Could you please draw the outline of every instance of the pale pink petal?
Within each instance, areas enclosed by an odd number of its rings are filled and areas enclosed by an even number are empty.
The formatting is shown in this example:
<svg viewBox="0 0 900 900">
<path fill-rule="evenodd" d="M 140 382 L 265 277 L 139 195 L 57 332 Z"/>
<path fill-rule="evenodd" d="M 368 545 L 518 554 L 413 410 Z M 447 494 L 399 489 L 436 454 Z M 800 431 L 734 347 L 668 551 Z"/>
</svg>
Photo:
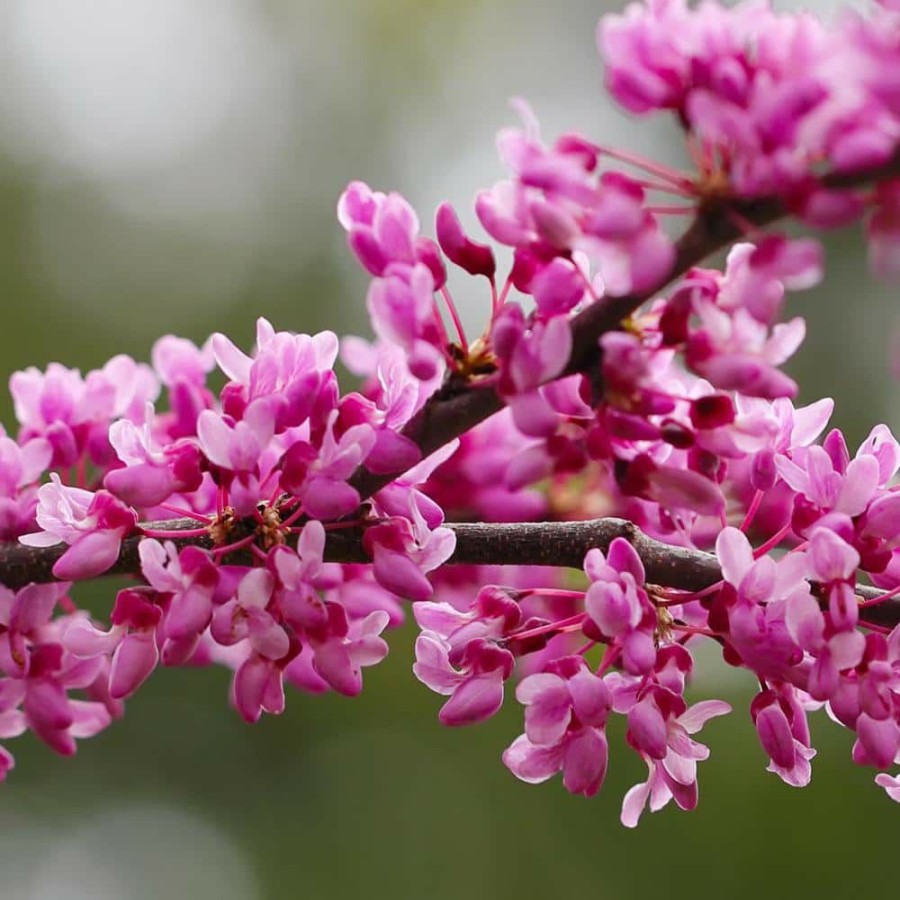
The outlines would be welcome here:
<svg viewBox="0 0 900 900">
<path fill-rule="evenodd" d="M 502 755 L 503 762 L 517 778 L 525 782 L 535 784 L 548 780 L 563 768 L 564 748 L 560 745 L 549 747 L 535 747 L 525 735 L 520 735 Z"/>
<path fill-rule="evenodd" d="M 499 669 L 467 678 L 462 681 L 442 708 L 439 714 L 439 719 L 443 725 L 454 726 L 472 724 L 487 719 L 499 710 L 503 701 L 503 671 Z"/>
</svg>

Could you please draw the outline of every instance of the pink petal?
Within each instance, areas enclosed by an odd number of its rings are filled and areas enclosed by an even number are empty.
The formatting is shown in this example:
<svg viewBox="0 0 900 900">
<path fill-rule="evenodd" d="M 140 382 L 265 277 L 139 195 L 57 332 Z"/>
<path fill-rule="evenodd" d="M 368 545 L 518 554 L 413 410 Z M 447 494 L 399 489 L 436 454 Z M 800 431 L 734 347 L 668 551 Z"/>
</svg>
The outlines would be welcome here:
<svg viewBox="0 0 900 900">
<path fill-rule="evenodd" d="M 719 535 L 716 541 L 716 554 L 720 562 L 724 580 L 735 587 L 739 587 L 745 575 L 754 564 L 752 548 L 744 533 L 733 527 L 727 527 Z"/>
<path fill-rule="evenodd" d="M 678 717 L 678 722 L 688 734 L 694 734 L 701 730 L 704 724 L 712 718 L 732 713 L 732 708 L 728 703 L 718 700 L 706 700 L 694 704 Z"/>
<path fill-rule="evenodd" d="M 426 633 L 419 636 L 416 641 L 415 648 L 416 661 L 413 666 L 413 672 L 416 678 L 438 694 L 450 695 L 463 680 L 463 676 L 450 665 L 448 658 L 449 645 L 437 637 Z"/>
<path fill-rule="evenodd" d="M 503 701 L 503 671 L 498 669 L 493 671 L 469 677 L 463 680 L 439 712 L 439 719 L 444 725 L 453 726 L 472 724 L 487 719 L 499 710 Z"/>
<path fill-rule="evenodd" d="M 563 769 L 563 785 L 571 793 L 589 797 L 595 795 L 602 785 L 607 770 L 608 760 L 608 746 L 604 733 L 598 728 L 584 727 L 565 745 Z"/>
<path fill-rule="evenodd" d="M 528 783 L 540 783 L 550 778 L 560 770 L 563 764 L 564 750 L 562 746 L 548 747 L 537 747 L 532 744 L 525 735 L 520 735 L 502 755 L 503 762 L 517 778 Z"/>
<path fill-rule="evenodd" d="M 77 539 L 54 565 L 52 570 L 55 577 L 63 581 L 71 581 L 96 577 L 110 568 L 118 558 L 123 534 L 121 529 L 90 532 Z"/>
<path fill-rule="evenodd" d="M 110 671 L 109 692 L 114 699 L 123 699 L 133 694 L 152 672 L 158 663 L 159 657 L 154 632 L 149 631 L 129 633 L 122 641 L 113 657 Z"/>
</svg>

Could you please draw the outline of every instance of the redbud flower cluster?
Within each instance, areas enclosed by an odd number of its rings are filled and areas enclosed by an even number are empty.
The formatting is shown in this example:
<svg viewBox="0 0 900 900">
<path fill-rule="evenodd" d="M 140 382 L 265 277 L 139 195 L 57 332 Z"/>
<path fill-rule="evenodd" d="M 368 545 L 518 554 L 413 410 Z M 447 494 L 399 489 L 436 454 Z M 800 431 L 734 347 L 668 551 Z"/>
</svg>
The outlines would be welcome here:
<svg viewBox="0 0 900 900">
<path fill-rule="evenodd" d="M 477 195 L 473 210 L 488 237 L 513 252 L 504 272 L 491 244 L 469 236 L 449 203 L 437 209 L 432 239 L 405 198 L 354 181 L 339 198 L 338 217 L 352 252 L 371 277 L 366 303 L 376 340 L 280 332 L 261 318 L 251 355 L 217 333 L 202 346 L 168 335 L 154 345 L 149 366 L 120 355 L 86 376 L 57 364 L 15 373 L 9 381 L 19 430 L 0 438 L 0 565 L 0 597 L 0 740 L 30 731 L 65 756 L 111 723 L 157 666 L 220 664 L 232 671 L 231 702 L 248 723 L 285 709 L 285 687 L 357 695 L 364 670 L 387 656 L 384 630 L 402 622 L 406 600 L 419 627 L 413 673 L 444 700 L 438 719 L 450 727 L 481 722 L 500 710 L 510 679 L 525 722 L 502 761 L 523 782 L 542 782 L 560 773 L 566 790 L 589 797 L 601 789 L 609 764 L 608 721 L 623 716 L 627 743 L 649 772 L 623 799 L 621 822 L 634 827 L 645 808 L 698 805 L 697 765 L 710 751 L 693 738 L 709 719 L 732 711 L 722 699 L 687 700 L 698 645 L 710 643 L 759 687 L 747 711 L 771 770 L 793 787 L 807 785 L 813 768 L 808 713 L 821 708 L 854 734 L 853 762 L 877 769 L 876 782 L 900 802 L 900 664 L 900 626 L 891 601 L 900 590 L 900 444 L 882 424 L 852 454 L 839 430 L 825 431 L 834 406 L 828 399 L 796 407 L 797 384 L 781 368 L 804 342 L 805 322 L 783 316 L 789 293 L 817 285 L 825 262 L 818 242 L 760 230 L 787 214 L 817 228 L 864 220 L 874 271 L 896 275 L 900 232 L 900 91 L 900 11 L 884 1 L 866 18 L 848 13 L 827 27 L 808 15 L 775 14 L 765 2 L 688 7 L 684 0 L 646 0 L 600 22 L 599 37 L 609 91 L 632 113 L 672 110 L 697 168 L 683 173 L 570 133 L 545 144 L 530 108 L 517 101 L 523 127 L 502 131 L 497 144 L 509 177 Z M 633 540 L 581 548 L 583 571 L 575 575 L 524 554 L 510 562 L 505 528 L 524 522 L 554 523 L 617 516 L 671 550 L 671 565 L 649 571 Z M 107 622 L 78 607 L 75 583 L 113 570 L 136 576 L 112 601 Z M 457 278 L 473 278 L 484 288 L 486 323 L 474 341 L 465 334 L 450 287 Z M 493 544 L 476 560 L 456 557 L 456 522 L 493 522 Z M 714 551 L 722 577 L 697 589 L 689 574 L 701 551 Z M 339 355 L 364 386 L 343 393 L 333 368 Z M 703 255 L 731 244 L 723 271 L 698 267 Z M 693 222 L 678 242 L 664 220 L 686 214 Z M 15 762 L 0 746 L 0 781 Z"/>
</svg>

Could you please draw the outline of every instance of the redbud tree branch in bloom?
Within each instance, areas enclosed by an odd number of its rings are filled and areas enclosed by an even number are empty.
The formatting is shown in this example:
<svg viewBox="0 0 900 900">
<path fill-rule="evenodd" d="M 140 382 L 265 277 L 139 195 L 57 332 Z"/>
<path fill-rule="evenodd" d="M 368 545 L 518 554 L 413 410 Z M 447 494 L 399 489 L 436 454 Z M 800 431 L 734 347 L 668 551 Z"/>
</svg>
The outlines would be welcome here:
<svg viewBox="0 0 900 900">
<path fill-rule="evenodd" d="M 202 346 L 167 334 L 153 346 L 150 366 L 120 355 L 87 376 L 58 364 L 13 373 L 10 384 L 19 431 L 0 443 L 0 741 L 31 731 L 63 756 L 114 721 L 157 666 L 223 665 L 232 671 L 230 702 L 248 723 L 284 711 L 286 687 L 354 696 L 363 689 L 363 671 L 389 652 L 382 634 L 412 613 L 419 628 L 413 674 L 445 700 L 438 719 L 451 727 L 474 724 L 496 714 L 514 677 L 525 728 L 502 755 L 506 767 L 525 783 L 561 776 L 565 789 L 589 797 L 601 789 L 610 757 L 605 728 L 611 715 L 627 717 L 626 742 L 649 772 L 623 799 L 621 821 L 634 827 L 645 808 L 697 806 L 697 766 L 710 752 L 693 738 L 708 719 L 732 711 L 722 699 L 685 700 L 697 643 L 710 642 L 759 689 L 748 710 L 770 771 L 798 788 L 813 775 L 808 713 L 823 706 L 855 735 L 853 762 L 879 770 L 874 782 L 900 802 L 900 679 L 900 442 L 881 424 L 852 452 L 839 428 L 825 432 L 835 404 L 828 398 L 795 407 L 798 385 L 781 369 L 806 336 L 803 319 L 781 320 L 789 292 L 813 287 L 823 276 L 823 250 L 815 240 L 761 231 L 789 216 L 816 230 L 862 221 L 875 274 L 900 276 L 900 82 L 900 12 L 890 0 L 826 27 L 809 16 L 780 15 L 757 3 L 690 8 L 683 0 L 654 0 L 604 18 L 597 34 L 610 94 L 632 114 L 671 113 L 684 135 L 695 171 L 679 171 L 571 132 L 546 145 L 532 111 L 519 100 L 522 127 L 501 131 L 497 147 L 510 176 L 477 195 L 474 213 L 491 241 L 512 249 L 511 269 L 500 274 L 492 245 L 469 236 L 449 203 L 438 208 L 432 240 L 405 199 L 354 181 L 340 197 L 337 214 L 353 254 L 371 277 L 366 304 L 376 340 L 279 331 L 261 318 L 250 355 L 217 333 Z M 112 572 L 134 575 L 101 621 L 79 607 L 77 583 Z M 452 297 L 450 272 L 483 286 L 487 322 L 474 340 L 465 332 Z M 333 370 L 339 353 L 363 386 L 343 393 Z M 692 222 L 677 242 L 660 224 L 674 214 Z M 723 271 L 698 267 L 707 255 L 730 247 Z M 0 781 L 14 766 L 13 756 L 0 745 Z M 216 366 L 228 380 L 217 394 L 206 383 Z"/>
<path fill-rule="evenodd" d="M 673 266 L 653 289 L 640 294 L 609 298 L 605 301 L 588 307 L 571 320 L 572 354 L 562 374 L 590 373 L 596 371 L 602 352 L 597 342 L 604 333 L 622 328 L 623 322 L 667 284 L 684 275 L 690 268 L 739 239 L 744 232 L 737 222 L 759 228 L 769 226 L 790 215 L 789 207 L 777 196 L 747 200 L 725 195 L 706 198 L 697 210 L 694 221 L 677 242 Z M 444 389 L 435 393 L 402 432 L 427 455 L 470 429 L 502 408 L 503 400 L 492 387 L 451 380 Z M 822 186 L 836 190 L 852 190 L 900 175 L 900 152 L 891 159 L 874 166 L 854 172 L 829 173 L 821 179 Z M 361 467 L 351 481 L 365 498 L 389 482 L 397 473 L 376 475 Z"/>
<path fill-rule="evenodd" d="M 536 566 L 581 568 L 587 551 L 597 548 L 607 553 L 612 542 L 618 538 L 626 540 L 636 549 L 650 583 L 687 592 L 701 591 L 722 581 L 722 569 L 715 554 L 673 546 L 649 537 L 628 520 L 608 518 L 578 522 L 483 523 L 479 522 L 448 523 L 447 527 L 455 534 L 455 549 L 444 565 L 471 565 Z M 38 548 L 17 544 L 0 545 L 0 577 L 8 588 L 21 588 L 30 583 L 54 582 L 53 566 L 65 551 L 65 546 Z M 323 557 L 326 561 L 340 563 L 368 563 L 371 559 L 364 546 L 364 527 L 354 527 L 331 532 L 327 537 Z M 142 537 L 138 535 L 123 540 L 117 561 L 104 574 L 141 576 L 139 546 Z M 900 598 L 889 598 L 860 612 L 863 620 L 879 625 L 892 627 L 900 624 Z M 193 532 L 197 523 L 189 518 L 154 522 L 150 527 L 171 532 Z M 194 546 L 213 551 L 215 544 L 209 535 L 172 540 L 177 547 Z M 884 592 L 866 585 L 856 585 L 855 592 L 864 601 L 878 601 Z M 250 550 L 237 550 L 222 559 L 228 564 L 248 564 L 253 560 Z"/>
</svg>

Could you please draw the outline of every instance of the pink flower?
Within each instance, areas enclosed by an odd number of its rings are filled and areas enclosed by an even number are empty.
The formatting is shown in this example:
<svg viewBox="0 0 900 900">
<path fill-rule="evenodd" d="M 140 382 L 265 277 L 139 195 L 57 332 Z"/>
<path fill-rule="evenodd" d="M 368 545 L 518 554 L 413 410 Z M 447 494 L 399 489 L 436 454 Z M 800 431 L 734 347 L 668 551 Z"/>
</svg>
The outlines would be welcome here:
<svg viewBox="0 0 900 900">
<path fill-rule="evenodd" d="M 138 546 L 142 573 L 152 588 L 167 599 L 165 617 L 159 631 L 163 662 L 168 665 L 183 663 L 195 650 L 202 634 L 210 623 L 215 593 L 219 584 L 220 570 L 204 550 L 189 546 L 178 551 L 172 542 L 167 541 L 164 545 L 155 540 L 145 539 Z"/>
<path fill-rule="evenodd" d="M 440 711 L 439 718 L 442 724 L 453 726 L 472 724 L 487 719 L 498 711 L 503 701 L 503 685 L 512 673 L 514 658 L 511 652 L 498 646 L 493 640 L 477 638 L 464 642 L 459 653 L 454 653 L 451 644 L 437 633 L 425 631 L 417 639 L 415 647 L 416 662 L 412 670 L 418 679 L 436 693 L 451 696 Z"/>
<path fill-rule="evenodd" d="M 121 590 L 117 595 L 111 616 L 111 629 L 106 632 L 95 626 L 85 617 L 71 618 L 63 634 L 62 643 L 73 656 L 82 659 L 92 659 L 99 656 L 112 656 L 108 685 L 111 699 L 123 699 L 132 695 L 154 670 L 159 659 L 156 638 L 156 628 L 162 616 L 162 609 L 152 601 L 153 593 L 148 587 Z"/>
<path fill-rule="evenodd" d="M 64 486 L 55 473 L 51 473 L 51 483 L 43 485 L 38 492 L 37 520 L 43 531 L 21 537 L 20 542 L 29 546 L 44 547 L 64 542 L 71 546 L 54 565 L 53 574 L 61 580 L 74 580 L 90 578 L 103 573 L 116 562 L 123 538 L 133 530 L 137 523 L 137 517 L 133 510 L 104 490 L 95 493 L 77 488 Z"/>
<path fill-rule="evenodd" d="M 268 554 L 267 567 L 276 579 L 275 594 L 278 605 L 286 620 L 297 629 L 318 628 L 326 625 L 328 616 L 324 601 L 318 595 L 319 590 L 336 587 L 341 581 L 341 571 L 338 565 L 322 563 L 326 537 L 323 525 L 315 519 L 304 526 L 295 551 L 285 546 L 276 547 Z"/>
<path fill-rule="evenodd" d="M 373 279 L 367 297 L 367 307 L 375 332 L 382 341 L 395 344 L 405 350 L 409 371 L 418 379 L 429 380 L 442 370 L 445 338 L 439 315 L 434 303 L 435 284 L 432 272 L 426 265 L 419 263 L 400 271 L 387 270 L 384 277 Z"/>
<path fill-rule="evenodd" d="M 76 750 L 75 738 L 92 736 L 107 726 L 112 718 L 103 703 L 69 699 L 67 691 L 87 688 L 93 682 L 100 667 L 100 660 L 78 661 L 67 655 L 59 643 L 42 643 L 30 648 L 27 671 L 22 679 L 9 683 L 7 702 L 21 703 L 26 726 L 60 755 L 72 756 Z"/>
<path fill-rule="evenodd" d="M 555 317 L 546 322 L 535 322 L 529 326 L 520 307 L 516 304 L 506 304 L 494 320 L 492 339 L 495 352 L 501 364 L 500 383 L 501 393 L 508 397 L 516 425 L 526 435 L 545 436 L 555 430 L 557 415 L 537 388 L 561 374 L 570 357 L 572 342 L 571 329 L 563 317 Z"/>
<path fill-rule="evenodd" d="M 734 592 L 724 591 L 714 604 L 710 614 L 710 621 L 718 628 L 721 623 L 720 614 L 728 615 L 726 637 L 744 664 L 758 673 L 772 677 L 783 677 L 789 668 L 801 660 L 802 652 L 793 640 L 785 623 L 786 610 L 809 596 L 809 586 L 806 579 L 809 564 L 802 553 L 788 554 L 777 562 L 765 555 L 754 561 L 752 547 L 744 534 L 734 527 L 723 529 L 716 542 L 716 553 L 720 561 L 724 580 L 734 588 Z"/>
<path fill-rule="evenodd" d="M 109 440 L 119 459 L 125 464 L 124 468 L 111 470 L 104 479 L 104 487 L 130 505 L 148 508 L 162 502 L 174 492 L 191 492 L 197 490 L 201 484 L 200 454 L 194 441 L 177 441 L 161 448 L 153 437 L 151 426 L 155 413 L 151 404 L 147 404 L 142 428 L 127 419 L 121 419 L 110 425 Z"/>
<path fill-rule="evenodd" d="M 399 517 L 392 517 L 381 524 L 367 528 L 364 535 L 364 547 L 373 559 L 373 573 L 381 585 L 399 595 L 417 601 L 425 600 L 432 595 L 432 586 L 424 574 L 438 567 L 450 557 L 455 547 L 455 535 L 450 529 L 439 527 L 431 530 L 423 518 L 411 520 Z"/>
<path fill-rule="evenodd" d="M 243 577 L 233 598 L 215 609 L 210 625 L 211 635 L 219 643 L 226 646 L 247 640 L 250 649 L 259 657 L 276 661 L 286 656 L 290 649 L 290 640 L 286 631 L 269 610 L 276 579 L 268 570 L 261 568 L 252 568 Z"/>
<path fill-rule="evenodd" d="M 326 624 L 320 628 L 307 630 L 307 634 L 313 650 L 313 665 L 316 671 L 333 689 L 346 696 L 357 696 L 362 690 L 362 668 L 378 664 L 388 654 L 388 645 L 380 636 L 390 621 L 390 615 L 384 610 L 376 610 L 361 618 L 350 620 L 343 605 L 329 600 L 326 604 Z"/>
<path fill-rule="evenodd" d="M 338 220 L 348 233 L 349 245 L 363 266 L 374 276 L 385 276 L 389 269 L 397 270 L 421 263 L 429 267 L 436 290 L 442 286 L 446 277 L 440 255 L 432 241 L 418 237 L 419 221 L 412 207 L 400 194 L 374 192 L 363 182 L 352 182 L 340 197 L 337 210 Z"/>
<path fill-rule="evenodd" d="M 12 678 L 22 677 L 26 673 L 29 647 L 55 637 L 49 625 L 57 604 L 65 595 L 68 587 L 64 584 L 31 584 L 15 592 L 0 584 L 0 669 Z"/>
<path fill-rule="evenodd" d="M 517 687 L 516 698 L 525 705 L 525 732 L 503 753 L 503 762 L 518 778 L 529 783 L 540 783 L 562 771 L 564 787 L 571 793 L 592 796 L 598 792 L 605 777 L 608 759 L 608 746 L 605 734 L 606 721 L 611 706 L 610 693 L 603 680 L 591 673 L 581 657 L 565 657 L 556 661 L 548 671 L 528 676 Z"/>
<path fill-rule="evenodd" d="M 879 43 L 866 27 L 846 17 L 829 28 L 808 15 L 779 15 L 766 5 L 745 2 L 731 8 L 713 2 L 689 8 L 685 0 L 651 0 L 630 4 L 624 14 L 603 17 L 597 39 L 606 64 L 606 83 L 613 96 L 628 109 L 639 114 L 668 108 L 713 159 L 723 159 L 735 189 L 747 196 L 783 193 L 807 183 L 816 163 L 824 159 L 851 170 L 883 161 L 890 153 L 891 137 L 896 135 L 896 121 L 883 101 L 891 89 L 877 83 L 876 73 L 889 69 L 897 54 L 874 50 Z M 881 33 L 890 28 L 872 24 Z"/>
<path fill-rule="evenodd" d="M 654 758 L 644 754 L 650 774 L 647 782 L 631 787 L 623 801 L 621 820 L 626 827 L 635 827 L 645 806 L 649 803 L 651 812 L 658 811 L 672 799 L 684 810 L 694 809 L 697 802 L 696 763 L 709 757 L 709 749 L 688 737 L 698 732 L 710 718 L 731 713 L 731 707 L 722 701 L 710 700 L 695 704 L 676 717 L 668 718 L 661 727 L 664 732 L 664 743 L 656 749 L 658 755 Z M 655 748 L 656 740 L 650 743 Z"/>
<path fill-rule="evenodd" d="M 763 748 L 770 757 L 770 764 L 766 770 L 775 773 L 791 786 L 802 787 L 809 783 L 811 776 L 810 760 L 817 754 L 810 746 L 810 737 L 805 713 L 797 701 L 795 691 L 787 684 L 777 691 L 767 689 L 756 696 L 751 705 L 751 713 Z"/>
<path fill-rule="evenodd" d="M 591 583 L 585 598 L 585 610 L 591 622 L 599 633 L 597 637 L 621 649 L 623 665 L 628 672 L 641 675 L 651 669 L 656 659 L 655 641 L 656 613 L 644 589 L 644 567 L 634 548 L 625 539 L 617 538 L 611 543 L 607 557 L 596 547 L 586 554 L 584 566 Z M 590 637 L 594 637 L 593 629 L 585 628 Z"/>
<path fill-rule="evenodd" d="M 352 426 L 338 436 L 335 431 L 339 413 L 335 410 L 330 416 L 317 449 L 304 441 L 296 441 L 281 458 L 281 482 L 283 488 L 300 499 L 308 515 L 322 519 L 337 518 L 353 511 L 359 504 L 359 492 L 346 482 L 372 450 L 376 442 L 375 430 L 367 423 Z"/>
<path fill-rule="evenodd" d="M 332 371 L 338 349 L 338 340 L 334 333 L 326 331 L 312 335 L 277 332 L 266 319 L 260 317 L 257 321 L 257 345 L 253 357 L 246 355 L 223 334 L 214 334 L 211 339 L 212 348 L 219 366 L 231 380 L 222 393 L 223 412 L 237 420 L 245 418 L 248 408 L 258 406 L 267 411 L 272 420 L 273 432 L 279 434 L 287 429 L 302 425 L 316 412 L 325 413 L 330 410 L 337 398 L 335 378 Z"/>
<path fill-rule="evenodd" d="M 283 668 L 270 658 L 252 650 L 237 668 L 232 684 L 232 700 L 236 709 L 245 721 L 252 724 L 258 721 L 263 711 L 276 715 L 283 712 L 285 703 L 283 685 Z"/>
</svg>

